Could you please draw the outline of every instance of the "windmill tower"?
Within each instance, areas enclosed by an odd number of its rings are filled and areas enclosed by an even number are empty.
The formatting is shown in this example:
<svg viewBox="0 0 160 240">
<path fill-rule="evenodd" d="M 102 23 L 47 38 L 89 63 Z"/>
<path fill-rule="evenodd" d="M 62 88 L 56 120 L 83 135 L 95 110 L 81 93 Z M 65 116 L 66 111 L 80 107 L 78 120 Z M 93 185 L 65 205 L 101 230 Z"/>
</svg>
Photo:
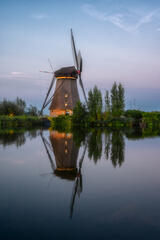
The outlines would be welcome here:
<svg viewBox="0 0 160 240">
<path fill-rule="evenodd" d="M 72 115 L 74 107 L 75 107 L 77 102 L 80 100 L 79 97 L 78 89 L 77 84 L 77 79 L 79 79 L 79 83 L 82 89 L 83 94 L 86 102 L 87 104 L 87 100 L 82 80 L 81 76 L 82 70 L 82 59 L 80 51 L 78 52 L 78 56 L 76 49 L 72 29 L 71 30 L 71 43 L 73 54 L 74 62 L 75 66 L 64 67 L 56 71 L 55 72 L 49 60 L 49 62 L 53 72 L 41 71 L 47 73 L 52 73 L 53 77 L 47 93 L 43 104 L 40 112 L 41 116 L 43 114 L 43 110 L 50 104 L 50 116 L 55 117 L 67 114 Z M 49 99 L 49 95 L 53 87 L 54 83 L 55 82 L 56 82 L 56 86 L 54 92 L 51 96 Z"/>
</svg>

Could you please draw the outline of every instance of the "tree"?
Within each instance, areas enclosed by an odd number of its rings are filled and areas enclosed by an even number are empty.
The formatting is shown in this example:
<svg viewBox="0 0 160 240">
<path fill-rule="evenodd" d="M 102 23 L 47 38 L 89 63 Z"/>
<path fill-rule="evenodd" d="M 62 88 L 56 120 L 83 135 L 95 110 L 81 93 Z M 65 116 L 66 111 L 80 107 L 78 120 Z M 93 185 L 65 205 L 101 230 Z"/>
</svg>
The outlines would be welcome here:
<svg viewBox="0 0 160 240">
<path fill-rule="evenodd" d="M 22 99 L 18 98 L 14 101 L 10 101 L 5 99 L 1 102 L 0 103 L 0 115 L 23 115 L 25 112 L 26 103 Z"/>
<path fill-rule="evenodd" d="M 105 97 L 105 109 L 108 113 L 109 112 L 111 111 L 110 100 L 109 91 L 107 89 Z"/>
<path fill-rule="evenodd" d="M 25 101 L 17 97 L 15 101 L 15 103 L 17 107 L 19 110 L 19 115 L 24 115 L 25 113 L 26 108 L 26 104 Z"/>
<path fill-rule="evenodd" d="M 80 123 L 85 122 L 86 118 L 87 120 L 88 113 L 86 107 L 86 105 L 81 103 L 80 101 L 78 102 L 77 103 L 73 111 L 72 119 L 74 123 Z"/>
<path fill-rule="evenodd" d="M 28 108 L 26 113 L 28 114 L 26 115 L 34 116 L 38 116 L 39 114 L 39 109 L 38 111 L 37 107 L 30 105 Z"/>
<path fill-rule="evenodd" d="M 101 92 L 97 87 L 96 85 L 94 88 L 94 89 L 89 91 L 88 96 L 88 108 L 90 117 L 94 119 L 92 120 L 96 120 L 100 118 L 101 117 L 102 109 L 102 96 Z"/>
<path fill-rule="evenodd" d="M 124 92 L 125 94 L 124 88 L 121 83 L 118 85 L 118 104 L 119 106 L 118 107 L 121 114 L 124 112 L 125 106 L 125 101 Z"/>
<path fill-rule="evenodd" d="M 15 102 L 17 106 L 21 109 L 22 109 L 23 113 L 25 111 L 26 105 L 25 101 L 17 97 Z"/>
<path fill-rule="evenodd" d="M 114 83 L 111 90 L 111 109 L 113 116 L 119 116 L 124 112 L 125 104 L 124 93 L 124 89 L 122 85 L 122 84 L 117 85 L 115 81 Z"/>
<path fill-rule="evenodd" d="M 111 106 L 112 114 L 115 115 L 117 114 L 118 110 L 118 96 L 117 85 L 115 81 L 111 89 Z"/>
</svg>

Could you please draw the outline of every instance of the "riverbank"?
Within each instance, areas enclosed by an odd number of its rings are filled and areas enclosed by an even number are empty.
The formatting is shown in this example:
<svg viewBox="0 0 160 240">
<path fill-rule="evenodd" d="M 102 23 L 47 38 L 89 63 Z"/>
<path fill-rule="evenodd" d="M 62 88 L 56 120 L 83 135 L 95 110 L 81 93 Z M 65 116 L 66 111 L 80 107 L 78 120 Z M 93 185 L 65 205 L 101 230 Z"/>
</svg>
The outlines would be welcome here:
<svg viewBox="0 0 160 240">
<path fill-rule="evenodd" d="M 43 128 L 47 128 L 52 127 L 50 128 L 56 129 L 60 131 L 71 131 L 72 128 L 90 129 L 93 128 L 105 128 L 113 130 L 116 129 L 134 129 L 138 128 L 143 129 L 160 129 L 160 112 L 143 112 L 131 110 L 127 110 L 122 116 L 118 117 L 114 117 L 110 115 L 107 116 L 103 114 L 99 119 L 93 119 L 88 117 L 80 118 L 75 120 L 74 116 L 62 115 L 55 118 L 48 117 L 30 116 L 0 116 L 0 129 L 16 129 L 16 128 L 20 129 Z"/>
<path fill-rule="evenodd" d="M 78 119 L 77 118 L 75 122 L 74 116 L 60 116 L 56 118 L 52 118 L 50 119 L 51 123 L 51 127 L 61 131 L 68 131 L 72 128 L 82 128 L 86 129 L 95 128 L 105 128 L 113 130 L 116 129 L 134 129 L 138 128 L 143 129 L 160 129 L 160 112 L 136 112 L 129 110 L 130 111 L 126 111 L 124 115 L 120 117 L 116 117 L 110 116 L 107 117 L 103 115 L 102 117 L 96 120 L 89 118 L 86 117 Z"/>
<path fill-rule="evenodd" d="M 41 127 L 48 127 L 50 126 L 50 122 L 47 118 L 35 116 L 0 116 L 0 129 L 10 129 L 12 128 L 17 129 L 15 128 L 24 129 L 22 128 L 27 129 Z"/>
</svg>

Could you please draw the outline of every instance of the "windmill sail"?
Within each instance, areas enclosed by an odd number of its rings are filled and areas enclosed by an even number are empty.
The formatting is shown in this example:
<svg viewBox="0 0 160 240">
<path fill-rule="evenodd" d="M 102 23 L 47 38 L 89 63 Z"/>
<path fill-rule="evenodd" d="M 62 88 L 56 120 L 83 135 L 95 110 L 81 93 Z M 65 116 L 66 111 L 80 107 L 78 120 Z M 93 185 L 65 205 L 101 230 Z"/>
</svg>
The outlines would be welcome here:
<svg viewBox="0 0 160 240">
<path fill-rule="evenodd" d="M 80 51 L 78 53 L 78 57 L 77 54 L 75 44 L 73 33 L 71 28 L 71 41 L 73 56 L 75 64 L 76 67 L 78 72 L 79 78 L 79 82 L 82 89 L 82 90 L 84 97 L 84 98 L 87 104 L 87 98 L 85 92 L 84 86 L 81 78 L 82 67 L 83 63 Z"/>
<path fill-rule="evenodd" d="M 54 93 L 46 103 L 45 102 L 44 108 L 50 103 L 51 103 L 56 95 L 57 93 L 58 95 L 58 90 L 60 90 L 60 87 L 61 89 L 64 83 L 64 81 L 63 79 L 61 83 L 58 87 L 58 89 L 57 87 Z"/>
<path fill-rule="evenodd" d="M 84 86 L 82 80 L 81 75 L 83 63 L 80 51 L 79 50 L 78 56 L 78 60 L 79 74 L 79 79 L 80 85 L 82 89 L 83 93 L 86 103 L 87 103 L 87 98 L 85 92 Z"/>
<path fill-rule="evenodd" d="M 81 74 L 82 71 L 82 59 L 80 51 L 78 53 L 78 69 Z"/>
<path fill-rule="evenodd" d="M 79 82 L 82 89 L 83 93 L 86 103 L 87 103 L 87 97 L 86 96 L 84 87 L 81 76 L 79 74 Z"/>
<path fill-rule="evenodd" d="M 53 72 L 54 72 L 54 71 L 53 67 L 49 58 L 48 57 L 48 61 L 51 68 Z"/>
<path fill-rule="evenodd" d="M 44 101 L 41 109 L 40 114 L 44 113 L 43 112 L 44 107 L 45 109 L 45 105 L 49 95 L 54 83 L 55 79 L 54 75 L 52 79 L 52 80 L 47 93 Z"/>
<path fill-rule="evenodd" d="M 71 43 L 73 55 L 75 65 L 78 70 L 78 61 L 76 49 L 75 44 L 73 33 L 71 28 Z"/>
</svg>

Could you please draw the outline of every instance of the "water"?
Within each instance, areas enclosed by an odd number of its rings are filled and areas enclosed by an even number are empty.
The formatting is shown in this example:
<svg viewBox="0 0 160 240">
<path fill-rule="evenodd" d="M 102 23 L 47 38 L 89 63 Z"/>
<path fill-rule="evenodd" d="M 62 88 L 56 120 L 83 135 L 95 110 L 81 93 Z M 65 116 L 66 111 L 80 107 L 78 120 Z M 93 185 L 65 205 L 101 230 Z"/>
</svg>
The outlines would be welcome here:
<svg viewBox="0 0 160 240">
<path fill-rule="evenodd" d="M 134 133 L 130 132 L 124 133 L 118 131 L 112 132 L 97 130 L 87 133 L 80 131 L 69 134 L 61 133 L 54 131 L 39 131 L 15 133 L 11 130 L 6 134 L 0 134 L 0 239 L 83 239 L 160 239 L 160 144 L 160 137 L 155 134 Z"/>
</svg>

